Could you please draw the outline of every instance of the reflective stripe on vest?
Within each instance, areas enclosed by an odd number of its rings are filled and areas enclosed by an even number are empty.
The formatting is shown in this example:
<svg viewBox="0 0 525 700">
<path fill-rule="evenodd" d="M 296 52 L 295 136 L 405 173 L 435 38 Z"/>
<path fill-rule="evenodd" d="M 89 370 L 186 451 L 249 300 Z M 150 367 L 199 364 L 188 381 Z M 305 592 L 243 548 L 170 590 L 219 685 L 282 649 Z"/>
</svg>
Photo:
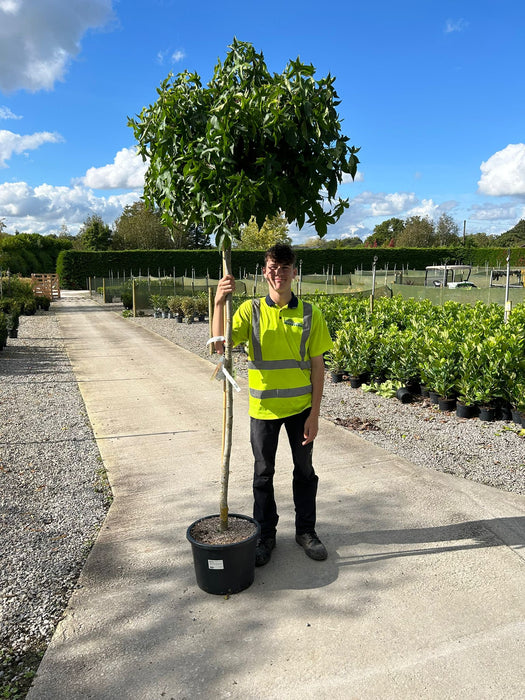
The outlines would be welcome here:
<svg viewBox="0 0 525 700">
<path fill-rule="evenodd" d="M 311 331 L 312 315 L 312 305 L 303 301 L 303 326 L 300 344 L 300 350 L 301 360 L 292 359 L 272 360 L 264 360 L 262 356 L 260 325 L 260 298 L 252 300 L 252 344 L 253 360 L 248 361 L 248 368 L 263 371 L 290 369 L 311 369 L 311 360 L 305 360 L 307 342 Z M 312 384 L 301 387 L 265 390 L 250 389 L 250 395 L 258 399 L 296 397 L 312 393 Z"/>
</svg>

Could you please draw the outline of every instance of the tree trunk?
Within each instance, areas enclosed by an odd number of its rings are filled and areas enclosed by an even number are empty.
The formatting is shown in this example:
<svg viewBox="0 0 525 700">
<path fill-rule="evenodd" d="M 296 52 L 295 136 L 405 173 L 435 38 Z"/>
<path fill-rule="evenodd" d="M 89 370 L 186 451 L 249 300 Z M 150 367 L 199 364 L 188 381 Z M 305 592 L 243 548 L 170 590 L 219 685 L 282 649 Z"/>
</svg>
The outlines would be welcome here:
<svg viewBox="0 0 525 700">
<path fill-rule="evenodd" d="M 221 531 L 228 529 L 228 492 L 229 470 L 232 441 L 233 415 L 233 388 L 230 382 L 224 379 L 223 432 L 222 456 L 221 469 L 220 510 L 220 527 Z M 232 375 L 232 298 L 229 294 L 225 303 L 224 332 L 225 340 L 224 367 Z M 231 248 L 222 250 L 223 275 L 232 274 L 231 267 Z"/>
</svg>

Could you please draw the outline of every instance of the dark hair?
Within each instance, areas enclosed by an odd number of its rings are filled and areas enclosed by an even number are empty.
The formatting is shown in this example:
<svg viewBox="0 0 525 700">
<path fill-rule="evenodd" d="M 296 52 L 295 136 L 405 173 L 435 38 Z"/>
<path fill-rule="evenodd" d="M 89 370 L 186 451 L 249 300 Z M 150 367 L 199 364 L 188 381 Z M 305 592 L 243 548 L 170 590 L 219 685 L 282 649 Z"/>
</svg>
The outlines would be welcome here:
<svg viewBox="0 0 525 700">
<path fill-rule="evenodd" d="M 288 264 L 294 266 L 295 262 L 295 253 L 289 245 L 281 243 L 277 243 L 266 251 L 265 256 L 265 267 L 269 259 L 282 264 Z"/>
</svg>

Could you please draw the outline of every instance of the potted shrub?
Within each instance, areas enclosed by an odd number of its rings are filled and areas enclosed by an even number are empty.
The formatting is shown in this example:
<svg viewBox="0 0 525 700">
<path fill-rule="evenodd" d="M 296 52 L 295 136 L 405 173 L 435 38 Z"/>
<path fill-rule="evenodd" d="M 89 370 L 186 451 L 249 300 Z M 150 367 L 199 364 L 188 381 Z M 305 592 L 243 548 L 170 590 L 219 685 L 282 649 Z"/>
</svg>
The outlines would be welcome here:
<svg viewBox="0 0 525 700">
<path fill-rule="evenodd" d="M 154 294 L 149 297 L 151 305 L 153 309 L 155 318 L 161 318 L 163 309 L 166 307 L 166 297 L 158 294 Z"/>
<path fill-rule="evenodd" d="M 181 322 L 183 318 L 184 314 L 182 306 L 182 297 L 179 295 L 173 295 L 168 297 L 167 304 L 172 314 L 172 316 L 177 322 Z"/>
<path fill-rule="evenodd" d="M 327 365 L 330 371 L 332 380 L 335 383 L 341 382 L 345 369 L 347 357 L 347 346 L 345 340 L 344 334 L 340 332 L 337 335 L 334 341 L 332 349 L 328 354 L 328 360 Z"/>
<path fill-rule="evenodd" d="M 8 332 L 7 321 L 6 315 L 0 311 L 0 350 L 3 350 L 6 344 L 8 336 Z"/>
<path fill-rule="evenodd" d="M 184 296 L 181 301 L 181 305 L 185 320 L 189 324 L 193 323 L 195 314 L 195 304 L 194 297 L 190 296 Z"/>
<path fill-rule="evenodd" d="M 457 343 L 447 329 L 432 329 L 425 341 L 427 356 L 422 367 L 421 372 L 430 391 L 435 393 L 440 410 L 454 410 L 456 401 L 455 388 L 458 377 L 458 353 Z"/>
<path fill-rule="evenodd" d="M 198 316 L 200 322 L 204 321 L 208 312 L 208 297 L 205 292 L 201 292 L 196 295 L 195 300 L 195 307 L 196 313 Z"/>
<path fill-rule="evenodd" d="M 12 302 L 10 310 L 7 316 L 7 323 L 8 333 L 10 338 L 18 338 L 18 332 L 20 313 L 20 305 L 16 302 Z"/>
</svg>

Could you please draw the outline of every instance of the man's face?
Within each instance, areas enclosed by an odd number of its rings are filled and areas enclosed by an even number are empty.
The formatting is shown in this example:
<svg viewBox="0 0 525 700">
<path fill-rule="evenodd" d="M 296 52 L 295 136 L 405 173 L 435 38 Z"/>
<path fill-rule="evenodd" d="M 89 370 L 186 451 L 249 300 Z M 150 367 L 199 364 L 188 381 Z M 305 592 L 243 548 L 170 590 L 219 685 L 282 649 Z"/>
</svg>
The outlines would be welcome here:
<svg viewBox="0 0 525 700">
<path fill-rule="evenodd" d="M 286 263 L 280 263 L 270 258 L 266 261 L 266 265 L 263 269 L 264 276 L 271 288 L 280 293 L 290 291 L 292 283 L 297 274 L 297 269 L 292 264 Z"/>
</svg>

